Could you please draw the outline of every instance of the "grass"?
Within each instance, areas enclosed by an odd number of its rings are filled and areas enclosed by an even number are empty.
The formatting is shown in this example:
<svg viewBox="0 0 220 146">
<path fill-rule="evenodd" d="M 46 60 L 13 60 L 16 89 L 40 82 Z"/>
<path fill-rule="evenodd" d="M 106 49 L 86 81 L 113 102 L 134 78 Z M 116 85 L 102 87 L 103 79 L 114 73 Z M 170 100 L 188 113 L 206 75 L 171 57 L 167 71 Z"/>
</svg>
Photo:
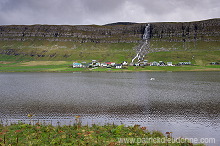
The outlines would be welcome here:
<svg viewBox="0 0 220 146">
<path fill-rule="evenodd" d="M 135 43 L 95 43 L 91 42 L 81 43 L 68 41 L 66 42 L 39 40 L 33 41 L 0 41 L 0 56 L 0 61 L 70 61 L 74 60 L 81 61 L 89 61 L 95 59 L 101 61 L 106 61 L 110 60 L 116 62 L 121 62 L 125 60 L 130 61 L 136 54 L 133 48 L 139 44 Z M 183 42 L 171 42 L 153 38 L 150 43 L 152 49 L 154 53 L 151 53 L 146 56 L 145 59 L 154 61 L 155 60 L 171 61 L 175 62 L 182 61 L 191 61 L 193 55 L 198 61 L 196 62 L 205 64 L 209 61 L 214 61 L 213 59 L 219 59 L 220 54 L 219 45 L 219 41 L 212 41 L 208 42 L 204 41 L 190 42 L 183 43 Z M 1 54 L 3 52 L 8 50 L 12 51 L 7 55 Z M 205 60 L 205 62 L 201 62 L 200 60 Z M 159 51 L 161 52 L 154 52 Z"/>
<path fill-rule="evenodd" d="M 207 51 L 205 50 L 201 51 L 195 50 L 191 50 L 193 51 L 179 51 L 161 52 L 157 52 L 148 54 L 146 58 L 149 61 L 161 61 L 159 60 L 166 62 L 173 62 L 173 64 L 177 64 L 179 62 L 186 62 L 190 61 L 192 64 L 206 66 L 204 65 L 208 65 L 211 62 L 220 62 L 220 51 Z"/>
<path fill-rule="evenodd" d="M 205 65 L 207 66 L 200 65 L 196 65 L 176 66 L 147 66 L 141 67 L 129 66 L 123 68 L 125 69 L 103 68 L 101 67 L 92 69 L 90 68 L 72 68 L 72 62 L 68 61 L 39 61 L 19 62 L 9 62 L 5 61 L 7 62 L 0 62 L 0 72 L 132 72 L 151 71 L 220 71 L 220 65 Z"/>
<path fill-rule="evenodd" d="M 168 143 L 153 143 L 149 141 L 144 141 L 147 143 L 139 143 L 138 141 L 134 141 L 134 143 L 131 141 L 120 140 L 120 138 L 134 138 L 138 139 L 145 138 L 159 138 L 168 139 L 168 138 L 172 139 L 171 133 L 167 133 L 166 137 L 162 132 L 156 131 L 151 131 L 147 130 L 147 127 L 141 127 L 137 125 L 127 127 L 123 125 L 115 125 L 110 124 L 102 126 L 97 125 L 93 124 L 92 126 L 87 126 L 89 125 L 82 126 L 79 120 L 79 116 L 75 119 L 77 123 L 73 125 L 55 126 L 49 125 L 45 125 L 40 123 L 36 123 L 35 125 L 20 123 L 7 126 L 0 125 L 0 145 L 4 146 L 5 145 L 81 145 L 98 146 L 105 145 L 114 146 L 119 145 L 123 146 L 128 145 L 145 145 L 164 146 Z M 186 141 L 185 141 L 182 143 L 170 143 L 169 146 L 192 146 L 194 145 Z M 202 144 L 197 144 L 197 146 L 202 146 Z"/>
<path fill-rule="evenodd" d="M 32 41 L 0 41 L 0 68 L 0 72 L 63 72 L 86 71 L 90 71 L 89 69 L 75 69 L 71 68 L 72 61 L 84 62 L 90 62 L 95 59 L 101 62 L 110 61 L 118 63 L 121 63 L 122 61 L 126 61 L 130 62 L 135 55 L 135 51 L 132 49 L 138 44 L 134 43 L 95 43 L 89 42 L 85 43 L 71 42 L 61 42 L 55 41 L 37 40 Z M 197 41 L 195 46 L 195 42 L 186 42 L 184 45 L 183 42 L 171 42 L 159 40 L 153 38 L 151 41 L 151 48 L 171 48 L 171 51 L 163 51 L 150 53 L 145 56 L 145 59 L 149 62 L 157 61 L 172 62 L 176 64 L 179 62 L 186 62 L 190 61 L 194 66 L 166 67 L 129 67 L 123 70 L 113 69 L 111 71 L 119 72 L 124 71 L 219 71 L 219 66 L 209 66 L 209 62 L 220 62 L 220 57 L 219 42 L 214 42 Z M 109 69 L 103 68 L 93 69 L 92 71 L 110 71 Z M 1 54 L 1 52 L 6 50 L 11 50 L 12 52 L 8 54 Z"/>
<path fill-rule="evenodd" d="M 94 59 L 101 61 L 111 60 L 116 62 L 120 61 L 129 60 L 135 55 L 135 53 L 132 48 L 137 44 L 133 43 L 112 43 L 114 44 L 106 43 L 93 43 L 89 42 L 85 43 L 69 42 L 55 42 L 45 41 L 26 41 L 22 42 L 16 41 L 0 41 L 0 57 L 0 61 L 62 61 L 60 60 L 66 61 L 70 61 L 74 60 L 81 61 L 90 61 Z M 8 55 L 1 54 L 1 52 L 8 51 L 8 50 L 12 51 L 8 53 Z"/>
</svg>

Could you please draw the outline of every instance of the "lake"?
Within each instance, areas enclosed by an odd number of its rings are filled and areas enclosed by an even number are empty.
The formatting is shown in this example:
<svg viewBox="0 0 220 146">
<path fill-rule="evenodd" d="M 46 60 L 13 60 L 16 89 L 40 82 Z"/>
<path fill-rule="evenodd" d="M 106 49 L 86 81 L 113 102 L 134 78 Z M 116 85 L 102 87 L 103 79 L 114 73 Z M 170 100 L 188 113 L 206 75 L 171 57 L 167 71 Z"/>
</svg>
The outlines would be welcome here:
<svg viewBox="0 0 220 146">
<path fill-rule="evenodd" d="M 173 137 L 198 138 L 216 138 L 216 145 L 220 145 L 219 137 L 220 133 L 220 72 L 147 72 L 119 73 L 93 72 L 83 73 L 77 72 L 75 73 L 0 73 L 0 118 L 4 124 L 15 122 L 19 120 L 26 122 L 28 121 L 27 114 L 31 113 L 34 114 L 33 120 L 53 124 L 53 125 L 60 124 L 64 125 L 73 124 L 76 115 L 80 115 L 83 124 L 99 124 L 101 125 L 109 123 L 131 125 L 137 124 L 142 126 L 146 126 L 149 130 L 158 130 L 164 133 L 168 131 L 173 133 Z"/>
</svg>

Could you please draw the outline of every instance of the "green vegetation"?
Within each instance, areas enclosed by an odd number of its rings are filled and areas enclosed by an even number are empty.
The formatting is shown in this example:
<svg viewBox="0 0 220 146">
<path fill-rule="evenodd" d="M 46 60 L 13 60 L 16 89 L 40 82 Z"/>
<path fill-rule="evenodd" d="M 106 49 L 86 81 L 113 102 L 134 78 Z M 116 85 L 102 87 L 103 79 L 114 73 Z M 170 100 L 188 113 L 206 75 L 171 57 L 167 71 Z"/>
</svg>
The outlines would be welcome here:
<svg viewBox="0 0 220 146">
<path fill-rule="evenodd" d="M 133 47 L 137 44 L 133 43 L 95 43 L 87 42 L 89 43 L 66 42 L 55 42 L 45 41 L 25 41 L 21 42 L 17 41 L 0 41 L 0 52 L 8 52 L 5 54 L 0 54 L 0 61 L 32 61 L 36 60 L 41 61 L 69 61 L 75 60 L 78 61 L 90 61 L 94 59 L 101 61 L 106 61 L 111 60 L 116 62 L 120 62 L 126 60 L 130 60 L 135 54 Z"/>
<path fill-rule="evenodd" d="M 220 71 L 220 65 L 195 65 L 175 66 L 145 66 L 141 67 L 131 66 L 126 66 L 122 68 L 124 69 L 105 68 L 107 67 L 102 68 L 102 67 L 91 69 L 93 68 L 72 68 L 72 62 L 70 61 L 39 61 L 19 62 L 15 62 L 3 61 L 5 62 L 0 62 L 0 72 L 128 72 L 147 71 Z"/>
<path fill-rule="evenodd" d="M 160 38 L 152 38 L 150 42 L 151 49 L 149 54 L 144 57 L 149 62 L 158 61 L 171 62 L 176 65 L 179 62 L 186 62 L 190 61 L 194 66 L 159 67 L 128 67 L 125 69 L 111 69 L 101 68 L 90 70 L 88 68 L 84 69 L 75 69 L 71 68 L 72 61 L 81 62 L 91 62 L 91 60 L 97 60 L 101 62 L 109 61 L 119 63 L 126 61 L 130 62 L 136 54 L 134 48 L 139 44 L 135 43 L 106 43 L 84 42 L 83 43 L 71 41 L 50 41 L 43 39 L 34 38 L 33 40 L 21 41 L 9 40 L 11 41 L 0 41 L 0 72 L 63 72 L 86 71 L 114 71 L 118 72 L 125 71 L 219 71 L 219 66 L 209 65 L 210 62 L 220 62 L 220 57 L 219 42 L 217 36 L 205 36 L 206 40 L 212 37 L 212 40 L 218 40 L 216 41 L 205 41 L 201 40 L 195 41 L 191 38 L 192 41 L 182 42 L 181 37 L 177 38 L 171 37 L 159 39 Z M 122 38 L 133 39 L 127 36 Z M 176 41 L 169 41 L 169 39 L 178 40 Z M 40 62 L 37 65 L 34 61 Z M 48 61 L 52 61 L 49 64 Z M 29 65 L 24 65 L 26 63 Z"/>
<path fill-rule="evenodd" d="M 122 69 L 96 68 L 98 69 L 80 68 L 72 68 L 72 62 L 75 61 L 81 62 L 83 61 L 87 62 L 91 62 L 92 59 L 96 59 L 102 62 L 109 61 L 120 63 L 125 60 L 129 62 L 132 55 L 132 49 L 129 51 L 125 50 L 125 48 L 129 48 L 129 44 L 108 44 L 110 48 L 103 49 L 99 51 L 94 49 L 87 51 L 87 55 L 90 51 L 90 55 L 80 58 L 79 54 L 74 56 L 72 55 L 65 60 L 61 55 L 54 57 L 38 57 L 36 56 L 32 57 L 27 55 L 25 56 L 19 55 L 15 56 L 11 55 L 6 55 L 0 54 L 0 72 L 64 72 L 87 71 L 105 71 L 109 72 L 144 71 L 220 71 L 220 65 L 209 65 L 210 62 L 220 62 L 220 51 L 217 50 L 213 51 L 202 50 L 180 51 L 182 50 L 173 51 L 159 52 L 149 53 L 145 58 L 150 62 L 156 61 L 173 62 L 173 64 L 177 64 L 179 62 L 186 62 L 190 61 L 193 65 L 183 66 L 176 66 L 172 67 L 166 66 L 153 66 L 137 67 L 129 66 Z M 59 54 L 65 54 L 65 51 L 68 51 L 68 49 L 62 51 L 61 49 Z M 124 49 L 119 50 L 115 49 L 120 46 Z M 109 53 L 108 49 L 115 53 Z M 63 59 L 65 61 L 59 61 Z M 86 54 L 85 52 L 81 54 Z"/>
<path fill-rule="evenodd" d="M 210 62 L 220 62 L 220 51 L 216 51 L 198 50 L 194 50 L 190 51 L 177 51 L 161 52 L 157 52 L 148 54 L 146 59 L 151 62 L 152 61 L 161 61 L 159 60 L 166 62 L 173 62 L 173 64 L 177 64 L 179 62 L 186 62 L 190 61 L 192 64 L 196 65 L 205 66 L 209 65 Z"/>
<path fill-rule="evenodd" d="M 123 125 L 107 125 L 101 126 L 97 125 L 87 126 L 82 126 L 79 120 L 79 117 L 76 117 L 76 124 L 67 126 L 68 125 L 61 126 L 43 125 L 37 122 L 35 125 L 20 123 L 7 126 L 0 125 L 0 145 L 4 146 L 5 145 L 90 145 L 98 146 L 105 145 L 113 146 L 120 145 L 145 145 L 164 146 L 168 144 L 165 142 L 161 143 L 152 141 L 145 141 L 139 142 L 138 140 L 145 138 L 145 139 L 149 138 L 153 139 L 158 138 L 162 139 L 171 140 L 172 138 L 172 132 L 166 132 L 166 136 L 160 132 L 156 131 L 150 131 L 145 127 L 141 127 L 137 125 L 126 127 Z M 193 146 L 193 144 L 188 142 L 185 140 L 181 143 L 169 143 L 170 146 Z M 199 144 L 196 146 L 203 146 L 203 144 Z M 135 141 L 131 142 L 133 138 Z"/>
</svg>

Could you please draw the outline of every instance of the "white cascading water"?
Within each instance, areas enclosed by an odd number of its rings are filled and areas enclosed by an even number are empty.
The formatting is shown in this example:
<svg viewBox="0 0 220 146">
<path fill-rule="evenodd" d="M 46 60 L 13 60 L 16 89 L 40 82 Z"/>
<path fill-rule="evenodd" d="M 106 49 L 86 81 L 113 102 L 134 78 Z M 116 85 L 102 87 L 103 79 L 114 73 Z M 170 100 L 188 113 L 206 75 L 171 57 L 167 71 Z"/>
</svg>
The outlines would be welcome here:
<svg viewBox="0 0 220 146">
<path fill-rule="evenodd" d="M 143 40 L 147 40 L 150 39 L 150 24 L 148 24 L 145 28 L 144 35 L 143 36 Z"/>
<path fill-rule="evenodd" d="M 148 51 L 149 47 L 150 31 L 150 24 L 148 24 L 145 28 L 144 35 L 143 33 L 143 38 L 142 38 L 143 40 L 140 44 L 136 49 L 137 54 L 136 55 L 132 60 L 132 64 L 136 58 L 137 60 L 138 58 L 138 62 L 142 61 L 143 59 L 144 61 L 144 58 Z"/>
</svg>

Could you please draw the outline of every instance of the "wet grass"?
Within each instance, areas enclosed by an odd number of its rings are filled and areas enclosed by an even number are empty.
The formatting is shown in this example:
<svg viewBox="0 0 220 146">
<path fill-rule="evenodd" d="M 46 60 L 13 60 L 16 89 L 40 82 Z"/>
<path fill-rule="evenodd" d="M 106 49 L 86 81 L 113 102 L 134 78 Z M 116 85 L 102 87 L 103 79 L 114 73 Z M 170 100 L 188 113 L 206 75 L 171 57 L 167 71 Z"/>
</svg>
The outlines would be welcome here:
<svg viewBox="0 0 220 146">
<path fill-rule="evenodd" d="M 168 143 L 154 143 L 151 141 L 140 142 L 136 141 L 132 142 L 133 141 L 124 141 L 119 138 L 134 138 L 138 139 L 145 138 L 172 138 L 172 133 L 168 132 L 164 136 L 164 134 L 158 131 L 150 131 L 145 127 L 141 127 L 137 125 L 127 127 L 123 125 L 116 125 L 112 124 L 101 126 L 93 124 L 94 125 L 88 126 L 89 125 L 82 126 L 80 122 L 76 119 L 76 124 L 72 125 L 56 126 L 49 125 L 45 125 L 40 123 L 36 123 L 35 125 L 20 123 L 7 126 L 0 125 L 0 145 L 4 146 L 5 145 L 77 145 L 100 146 L 105 145 L 114 146 L 119 145 L 123 146 L 128 145 L 146 145 L 163 146 L 168 145 Z M 193 146 L 193 144 L 186 141 L 182 143 L 170 143 L 169 142 L 169 146 Z M 202 144 L 199 145 L 202 146 Z"/>
</svg>

